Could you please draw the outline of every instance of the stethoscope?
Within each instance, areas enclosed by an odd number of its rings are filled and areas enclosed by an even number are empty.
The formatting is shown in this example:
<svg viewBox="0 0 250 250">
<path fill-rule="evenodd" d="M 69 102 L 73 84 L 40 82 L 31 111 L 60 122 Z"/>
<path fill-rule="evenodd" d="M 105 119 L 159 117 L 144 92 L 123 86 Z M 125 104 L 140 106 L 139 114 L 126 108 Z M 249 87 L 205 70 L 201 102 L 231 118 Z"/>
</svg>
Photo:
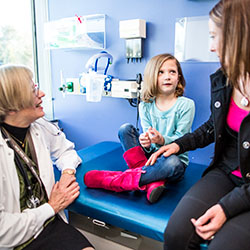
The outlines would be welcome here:
<svg viewBox="0 0 250 250">
<path fill-rule="evenodd" d="M 35 208 L 39 206 L 43 200 L 45 196 L 44 188 L 41 179 L 34 168 L 35 163 L 30 160 L 29 158 L 23 151 L 20 147 L 9 134 L 3 127 L 2 129 L 2 133 L 5 140 L 8 146 L 13 149 L 15 155 L 14 159 L 15 163 L 23 177 L 27 193 L 27 199 L 26 203 L 28 208 Z M 22 158 L 26 164 L 29 168 L 32 174 L 36 179 L 40 187 L 40 193 L 41 191 L 40 199 L 35 195 L 32 189 L 32 184 L 29 179 L 23 163 L 20 158 Z"/>
<path fill-rule="evenodd" d="M 26 203 L 29 209 L 30 208 L 35 208 L 39 206 L 44 198 L 44 192 L 41 179 L 40 178 L 38 174 L 34 175 L 32 171 L 31 171 L 37 180 L 39 184 L 41 192 L 41 196 L 40 199 L 34 195 L 32 188 L 32 185 L 29 179 L 28 178 L 26 171 L 25 172 L 24 167 L 17 153 L 14 150 L 15 154 L 14 160 L 20 172 L 24 179 L 25 185 L 27 192 L 28 199 L 27 199 Z"/>
<path fill-rule="evenodd" d="M 40 177 L 32 166 L 30 167 L 28 166 L 31 172 L 36 179 L 39 184 L 41 193 L 40 199 L 35 195 L 32 189 L 32 184 L 29 179 L 27 173 L 26 173 L 24 165 L 20 158 L 20 153 L 21 155 L 23 154 L 25 158 L 27 156 L 26 155 L 23 151 L 11 137 L 5 129 L 2 129 L 2 133 L 5 140 L 9 147 L 13 149 L 15 155 L 14 159 L 15 163 L 23 177 L 25 185 L 27 192 L 27 199 L 26 203 L 29 209 L 30 208 L 35 208 L 39 206 L 44 198 L 45 194 L 44 189 L 41 178 Z M 62 132 L 60 128 L 55 124 L 51 122 L 50 123 L 56 128 L 56 132 L 54 132 L 50 130 L 43 124 L 38 121 L 33 122 L 38 124 L 44 128 L 53 136 L 57 136 L 61 135 Z M 43 118 L 46 122 L 50 122 L 47 119 Z M 31 160 L 27 157 L 30 160 L 27 160 L 31 162 Z"/>
</svg>

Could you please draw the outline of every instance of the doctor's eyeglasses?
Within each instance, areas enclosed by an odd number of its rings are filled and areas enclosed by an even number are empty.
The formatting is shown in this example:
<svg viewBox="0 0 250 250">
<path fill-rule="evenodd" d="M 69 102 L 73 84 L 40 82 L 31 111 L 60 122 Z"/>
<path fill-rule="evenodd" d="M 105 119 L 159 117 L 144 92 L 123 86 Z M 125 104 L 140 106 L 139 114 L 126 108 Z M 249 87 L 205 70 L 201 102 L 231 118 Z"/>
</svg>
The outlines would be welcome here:
<svg viewBox="0 0 250 250">
<path fill-rule="evenodd" d="M 33 87 L 33 92 L 35 95 L 36 96 L 40 95 L 39 94 L 39 85 L 36 83 Z"/>
</svg>

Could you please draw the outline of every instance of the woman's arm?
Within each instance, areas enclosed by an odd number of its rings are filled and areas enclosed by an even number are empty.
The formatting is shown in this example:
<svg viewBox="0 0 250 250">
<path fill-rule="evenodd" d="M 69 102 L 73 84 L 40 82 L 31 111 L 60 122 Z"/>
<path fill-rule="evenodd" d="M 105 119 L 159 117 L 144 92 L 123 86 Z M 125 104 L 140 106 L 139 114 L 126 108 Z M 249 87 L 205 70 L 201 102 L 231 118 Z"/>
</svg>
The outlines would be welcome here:
<svg viewBox="0 0 250 250">
<path fill-rule="evenodd" d="M 22 213 L 17 213 L 19 212 L 13 213 L 7 212 L 2 202 L 2 198 L 1 196 L 0 207 L 0 249 L 11 248 L 19 245 L 25 242 L 38 233 L 42 230 L 45 221 L 53 216 L 54 212 L 51 206 L 47 203 L 44 204 L 37 208 L 24 210 Z M 7 198 L 9 197 L 4 197 Z"/>
<path fill-rule="evenodd" d="M 230 192 L 226 195 L 218 202 L 222 207 L 225 213 L 227 218 L 230 218 L 235 216 L 240 213 L 247 211 L 250 211 L 250 184 L 248 183 L 249 184 L 245 184 L 240 187 L 236 187 Z"/>
<path fill-rule="evenodd" d="M 205 147 L 213 142 L 214 142 L 214 129 L 213 120 L 211 116 L 210 116 L 209 120 L 202 125 L 192 133 L 188 133 L 176 140 L 174 142 L 179 145 L 180 149 L 181 150 L 177 153 L 183 153 L 187 151 L 194 150 L 198 148 L 202 148 Z"/>
<path fill-rule="evenodd" d="M 43 135 L 46 141 L 46 145 L 48 145 L 50 151 L 50 155 L 52 160 L 58 169 L 62 171 L 66 169 L 76 169 L 77 167 L 81 162 L 81 158 L 77 155 L 77 153 L 74 148 L 74 143 L 70 142 L 72 141 L 67 140 L 65 134 L 62 132 L 51 123 L 47 121 L 44 119 L 39 119 L 36 123 L 40 124 L 40 129 L 42 129 L 44 134 Z"/>
<path fill-rule="evenodd" d="M 187 151 L 194 150 L 197 148 L 201 148 L 206 146 L 213 142 L 214 142 L 214 130 L 213 121 L 211 117 L 210 118 L 210 119 L 192 133 L 188 133 L 176 140 L 172 143 L 167 145 L 162 146 L 160 149 L 151 155 L 146 165 L 153 165 L 159 156 L 162 154 L 166 157 L 172 154 L 179 154 L 183 153 Z"/>
</svg>

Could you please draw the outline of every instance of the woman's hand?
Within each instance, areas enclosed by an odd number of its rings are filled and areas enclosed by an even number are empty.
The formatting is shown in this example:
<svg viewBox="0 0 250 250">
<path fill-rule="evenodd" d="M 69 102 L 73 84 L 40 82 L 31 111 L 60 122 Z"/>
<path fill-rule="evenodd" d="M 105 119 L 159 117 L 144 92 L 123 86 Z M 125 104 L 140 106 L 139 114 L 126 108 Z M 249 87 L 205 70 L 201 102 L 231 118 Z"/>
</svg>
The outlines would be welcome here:
<svg viewBox="0 0 250 250">
<path fill-rule="evenodd" d="M 155 128 L 150 127 L 147 132 L 148 132 L 149 136 L 150 140 L 151 138 L 151 143 L 160 144 L 158 145 L 163 145 L 165 144 L 165 140 L 161 134 L 162 133 L 158 132 Z"/>
<path fill-rule="evenodd" d="M 69 205 L 78 197 L 80 193 L 80 189 L 79 185 L 76 181 L 75 175 L 63 174 L 59 182 L 56 182 L 52 189 L 48 203 L 49 203 L 56 213 L 64 209 Z"/>
<path fill-rule="evenodd" d="M 226 217 L 222 207 L 218 204 L 212 207 L 205 212 L 207 213 L 204 214 L 196 220 L 192 217 L 191 221 L 195 227 L 196 232 L 199 236 L 205 240 L 209 240 L 209 239 L 213 238 L 214 234 L 220 229 L 225 222 L 226 221 Z"/>
<path fill-rule="evenodd" d="M 146 163 L 146 166 L 151 165 L 153 165 L 156 161 L 159 156 L 163 154 L 166 158 L 167 157 L 170 155 L 178 153 L 179 149 L 180 150 L 179 146 L 175 143 L 172 143 L 161 147 L 159 150 L 152 154 Z"/>
<path fill-rule="evenodd" d="M 139 141 L 142 147 L 146 148 L 150 148 L 151 144 L 151 140 L 150 140 L 148 132 L 140 134 L 139 139 Z"/>
<path fill-rule="evenodd" d="M 74 170 L 70 169 L 66 169 L 66 172 L 64 169 L 62 172 L 60 179 L 60 183 L 61 187 L 65 187 L 65 188 L 69 186 L 71 182 L 73 182 L 75 179 L 75 172 L 74 174 L 72 173 L 69 174 L 68 172 L 67 174 L 67 170 L 72 171 Z"/>
</svg>

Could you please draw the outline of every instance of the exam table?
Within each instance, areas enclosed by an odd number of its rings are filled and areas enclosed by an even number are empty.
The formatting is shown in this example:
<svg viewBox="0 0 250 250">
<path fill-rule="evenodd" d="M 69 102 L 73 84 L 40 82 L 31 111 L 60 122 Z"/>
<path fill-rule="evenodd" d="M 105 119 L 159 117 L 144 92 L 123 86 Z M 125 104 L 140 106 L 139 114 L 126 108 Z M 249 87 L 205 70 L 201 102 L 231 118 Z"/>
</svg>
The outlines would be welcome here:
<svg viewBox="0 0 250 250">
<path fill-rule="evenodd" d="M 176 184 L 167 184 L 164 192 L 157 203 L 151 204 L 147 201 L 145 192 L 140 191 L 116 193 L 108 190 L 87 188 L 84 184 L 83 177 L 86 172 L 92 170 L 107 170 L 122 171 L 127 169 L 126 164 L 122 156 L 123 152 L 120 143 L 109 141 L 105 141 L 78 151 L 78 153 L 82 160 L 82 164 L 78 167 L 76 175 L 77 180 L 80 186 L 80 196 L 68 208 L 69 223 L 76 227 L 86 235 L 89 239 L 99 243 L 96 249 L 128 249 L 147 250 L 162 249 L 164 238 L 164 230 L 168 222 L 169 218 L 179 201 L 185 193 L 201 176 L 206 166 L 192 163 L 190 163 L 186 171 L 184 179 L 180 182 Z M 55 170 L 57 180 L 60 174 Z M 201 249 L 207 249 L 204 244 Z"/>
</svg>

